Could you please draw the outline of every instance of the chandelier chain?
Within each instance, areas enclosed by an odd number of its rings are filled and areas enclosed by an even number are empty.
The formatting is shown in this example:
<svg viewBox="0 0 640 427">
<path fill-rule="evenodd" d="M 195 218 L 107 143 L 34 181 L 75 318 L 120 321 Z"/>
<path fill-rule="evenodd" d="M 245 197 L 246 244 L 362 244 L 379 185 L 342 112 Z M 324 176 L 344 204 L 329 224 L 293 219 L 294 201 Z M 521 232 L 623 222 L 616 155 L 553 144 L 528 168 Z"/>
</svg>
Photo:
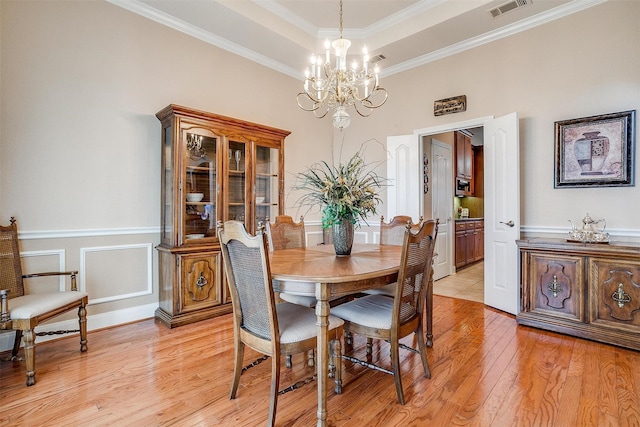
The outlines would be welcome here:
<svg viewBox="0 0 640 427">
<path fill-rule="evenodd" d="M 340 38 L 343 38 L 343 2 L 344 1 L 340 0 L 339 7 L 339 30 Z"/>
</svg>

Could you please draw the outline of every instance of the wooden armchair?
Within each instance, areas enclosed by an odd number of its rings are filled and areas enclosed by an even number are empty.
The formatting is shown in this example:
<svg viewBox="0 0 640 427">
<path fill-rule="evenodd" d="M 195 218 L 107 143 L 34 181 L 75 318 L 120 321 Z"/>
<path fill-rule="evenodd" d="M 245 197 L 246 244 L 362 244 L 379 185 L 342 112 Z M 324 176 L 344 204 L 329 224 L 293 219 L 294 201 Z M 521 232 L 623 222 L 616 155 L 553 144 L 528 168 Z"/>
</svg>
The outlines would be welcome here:
<svg viewBox="0 0 640 427">
<path fill-rule="evenodd" d="M 0 329 L 16 330 L 16 334 L 11 359 L 16 360 L 22 339 L 24 339 L 24 356 L 26 363 L 26 382 L 27 386 L 35 385 L 35 336 L 56 333 L 65 333 L 80 332 L 80 351 L 84 353 L 87 349 L 86 317 L 87 293 L 77 291 L 76 277 L 77 271 L 41 273 L 22 275 L 16 219 L 12 217 L 10 226 L 0 226 L 0 294 L 1 300 Z M 23 279 L 60 275 L 70 276 L 71 282 L 71 291 L 25 294 Z M 79 329 L 42 333 L 35 333 L 35 329 L 41 322 L 74 309 L 78 309 L 79 323 Z"/>
<path fill-rule="evenodd" d="M 234 322 L 234 375 L 229 399 L 236 399 L 241 375 L 247 368 L 257 365 L 256 361 L 243 369 L 243 362 L 245 345 L 264 355 L 272 358 L 272 375 L 268 426 L 273 426 L 275 422 L 278 395 L 297 388 L 295 385 L 279 392 L 280 372 L 280 357 L 310 350 L 316 348 L 317 338 L 316 315 L 313 309 L 285 302 L 276 305 L 272 281 L 267 247 L 262 230 L 257 231 L 256 236 L 248 235 L 242 223 L 237 221 L 228 221 L 223 224 L 218 223 L 218 235 L 220 239 L 224 268 L 232 299 Z M 335 316 L 329 316 L 329 335 L 332 350 L 330 358 L 330 364 L 335 375 L 336 393 L 341 393 L 341 362 L 339 341 L 343 322 Z"/>
</svg>

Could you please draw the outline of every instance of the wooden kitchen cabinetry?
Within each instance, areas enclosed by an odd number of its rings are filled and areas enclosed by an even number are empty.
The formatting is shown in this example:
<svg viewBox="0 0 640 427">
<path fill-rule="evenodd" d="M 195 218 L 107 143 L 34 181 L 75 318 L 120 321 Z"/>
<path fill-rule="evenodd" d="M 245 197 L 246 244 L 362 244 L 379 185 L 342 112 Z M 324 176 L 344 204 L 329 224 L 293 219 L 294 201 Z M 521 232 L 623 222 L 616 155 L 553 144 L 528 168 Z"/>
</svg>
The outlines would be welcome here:
<svg viewBox="0 0 640 427">
<path fill-rule="evenodd" d="M 483 259 L 484 257 L 484 221 L 477 219 L 471 219 L 467 220 L 455 220 L 455 267 L 458 269 Z"/>
<path fill-rule="evenodd" d="M 624 243 L 596 244 L 567 242 L 562 239 L 532 239 L 517 241 L 521 256 L 521 311 L 517 316 L 517 323 L 633 349 L 640 350 L 640 243 Z"/>
<path fill-rule="evenodd" d="M 255 233 L 259 222 L 284 213 L 284 139 L 290 132 L 171 104 L 156 114 L 162 125 L 161 227 L 161 241 L 158 247 L 159 277 L 159 306 L 155 316 L 170 328 L 231 312 L 230 298 L 224 278 L 220 247 L 216 230 L 217 221 L 234 220 L 243 221 L 249 233 Z"/>
<path fill-rule="evenodd" d="M 456 180 L 456 196 L 474 196 L 474 154 L 471 142 L 471 136 L 468 132 L 462 131 L 456 131 L 455 134 Z"/>
</svg>

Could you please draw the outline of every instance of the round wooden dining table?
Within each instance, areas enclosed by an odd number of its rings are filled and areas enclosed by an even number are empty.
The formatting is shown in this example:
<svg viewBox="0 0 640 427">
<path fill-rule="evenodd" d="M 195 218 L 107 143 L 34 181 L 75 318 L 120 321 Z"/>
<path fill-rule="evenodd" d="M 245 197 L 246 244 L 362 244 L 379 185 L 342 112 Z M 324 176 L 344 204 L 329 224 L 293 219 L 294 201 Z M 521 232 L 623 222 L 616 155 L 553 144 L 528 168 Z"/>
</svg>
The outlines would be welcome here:
<svg viewBox="0 0 640 427">
<path fill-rule="evenodd" d="M 275 291 L 308 296 L 315 296 L 317 300 L 316 309 L 318 334 L 317 347 L 318 373 L 318 397 L 317 426 L 327 426 L 328 342 L 328 318 L 330 310 L 329 299 L 335 296 L 346 295 L 381 286 L 397 281 L 402 251 L 402 246 L 371 244 L 355 244 L 350 256 L 336 256 L 332 245 L 320 245 L 312 247 L 279 250 L 270 253 L 270 265 Z"/>
</svg>

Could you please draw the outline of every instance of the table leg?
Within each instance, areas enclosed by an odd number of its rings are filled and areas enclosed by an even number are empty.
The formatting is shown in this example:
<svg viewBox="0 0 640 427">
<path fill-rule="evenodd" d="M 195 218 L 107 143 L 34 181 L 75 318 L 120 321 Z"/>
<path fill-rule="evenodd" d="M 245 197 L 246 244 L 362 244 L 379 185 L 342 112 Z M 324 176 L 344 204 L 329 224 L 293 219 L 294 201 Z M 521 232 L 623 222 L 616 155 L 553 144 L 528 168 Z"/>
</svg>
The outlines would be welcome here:
<svg viewBox="0 0 640 427">
<path fill-rule="evenodd" d="M 316 290 L 316 294 L 317 302 L 316 306 L 317 324 L 317 370 L 318 382 L 317 386 L 318 392 L 317 427 L 327 427 L 327 395 L 328 373 L 328 327 L 329 323 L 328 318 L 330 309 L 328 293 L 328 285 L 323 283 L 318 283 Z"/>
</svg>

